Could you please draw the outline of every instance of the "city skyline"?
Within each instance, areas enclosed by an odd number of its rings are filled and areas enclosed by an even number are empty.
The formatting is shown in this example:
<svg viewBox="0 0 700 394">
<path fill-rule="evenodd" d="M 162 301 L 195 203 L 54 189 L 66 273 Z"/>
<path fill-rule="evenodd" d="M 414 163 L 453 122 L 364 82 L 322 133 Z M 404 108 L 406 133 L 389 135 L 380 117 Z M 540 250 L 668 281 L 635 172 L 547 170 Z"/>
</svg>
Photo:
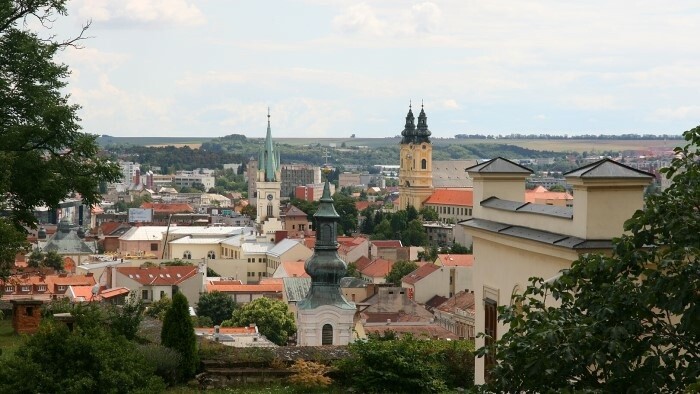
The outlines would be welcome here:
<svg viewBox="0 0 700 394">
<path fill-rule="evenodd" d="M 355 136 L 360 137 L 391 137 L 399 134 L 411 99 L 415 110 L 424 99 L 430 129 L 437 138 L 466 133 L 499 134 L 522 133 L 582 134 L 661 133 L 677 134 L 695 126 L 700 113 L 698 100 L 700 53 L 692 38 L 700 35 L 700 9 L 693 2 L 617 4 L 601 1 L 572 4 L 552 1 L 530 2 L 473 2 L 451 1 L 417 2 L 381 1 L 362 3 L 338 0 L 281 1 L 270 4 L 180 0 L 81 0 L 68 2 L 69 17 L 58 19 L 52 32 L 64 39 L 78 33 L 82 22 L 93 20 L 81 50 L 68 49 L 58 55 L 73 71 L 66 91 L 83 109 L 79 112 L 85 132 L 118 136 L 193 136 L 216 137 L 235 133 L 257 138 L 265 136 L 267 108 L 271 107 L 273 132 L 277 138 Z"/>
</svg>

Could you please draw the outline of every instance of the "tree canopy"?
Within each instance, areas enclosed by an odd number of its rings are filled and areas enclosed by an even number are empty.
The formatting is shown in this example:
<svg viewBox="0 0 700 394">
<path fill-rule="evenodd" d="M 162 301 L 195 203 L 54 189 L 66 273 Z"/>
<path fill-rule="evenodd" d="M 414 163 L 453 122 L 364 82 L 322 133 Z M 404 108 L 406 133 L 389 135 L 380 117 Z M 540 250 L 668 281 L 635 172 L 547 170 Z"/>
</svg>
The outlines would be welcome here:
<svg viewBox="0 0 700 394">
<path fill-rule="evenodd" d="M 670 166 L 662 171 L 672 182 L 671 186 L 659 194 L 646 196 L 645 209 L 637 211 L 625 224 L 626 234 L 615 240 L 612 256 L 590 254 L 578 260 L 556 280 L 549 283 L 534 277 L 523 294 L 515 296 L 510 307 L 501 307 L 499 319 L 511 327 L 500 340 L 494 342 L 493 347 L 480 349 L 481 356 L 494 350 L 497 363 L 491 371 L 488 391 L 538 392 L 583 391 L 618 392 L 640 391 L 681 392 L 698 383 L 700 373 L 700 269 L 700 126 L 683 133 L 687 145 L 675 149 L 676 154 Z M 545 302 L 549 296 L 561 304 L 555 307 Z"/>
<path fill-rule="evenodd" d="M 193 376 L 196 371 L 198 364 L 198 358 L 196 346 L 196 338 L 192 321 L 190 317 L 188 301 L 185 295 L 178 291 L 173 295 L 172 302 L 170 306 L 165 313 L 161 333 L 161 342 L 165 346 L 175 350 L 182 356 L 181 369 L 182 378 L 187 379 Z"/>
<path fill-rule="evenodd" d="M 288 338 L 296 332 L 296 327 L 293 315 L 288 309 L 288 306 L 282 301 L 262 297 L 254 300 L 235 310 L 230 320 L 223 321 L 222 326 L 235 327 L 247 326 L 251 324 L 256 324 L 260 333 L 274 343 L 281 346 L 286 345 Z"/>
<path fill-rule="evenodd" d="M 99 202 L 99 183 L 106 181 L 116 181 L 119 176 L 118 166 L 99 156 L 99 149 L 94 135 L 81 133 L 77 113 L 79 106 L 69 102 L 69 97 L 62 92 L 69 74 L 68 66 L 53 61 L 57 51 L 76 45 L 80 37 L 62 42 L 50 36 L 47 40 L 29 29 L 26 22 L 38 19 L 42 26 L 49 26 L 57 14 L 66 14 L 65 0 L 39 0 L 35 1 L 3 1 L 0 7 L 0 107 L 0 193 L 0 211 L 6 212 L 0 219 L 0 240 L 3 252 L 0 256 L 0 275 L 6 275 L 14 260 L 14 255 L 21 250 L 22 244 L 17 242 L 25 227 L 36 227 L 34 208 L 41 206 L 56 207 L 61 200 L 74 193 L 79 194 L 86 204 Z"/>
<path fill-rule="evenodd" d="M 234 310 L 237 306 L 230 295 L 222 292 L 216 291 L 202 294 L 196 306 L 196 311 L 198 316 L 201 317 L 205 316 L 210 318 L 215 325 L 220 325 L 225 320 L 230 318 Z"/>
<path fill-rule="evenodd" d="M 395 262 L 390 271 L 385 277 L 386 283 L 390 283 L 400 287 L 402 278 L 412 272 L 418 268 L 418 265 L 414 262 L 401 260 Z"/>
</svg>

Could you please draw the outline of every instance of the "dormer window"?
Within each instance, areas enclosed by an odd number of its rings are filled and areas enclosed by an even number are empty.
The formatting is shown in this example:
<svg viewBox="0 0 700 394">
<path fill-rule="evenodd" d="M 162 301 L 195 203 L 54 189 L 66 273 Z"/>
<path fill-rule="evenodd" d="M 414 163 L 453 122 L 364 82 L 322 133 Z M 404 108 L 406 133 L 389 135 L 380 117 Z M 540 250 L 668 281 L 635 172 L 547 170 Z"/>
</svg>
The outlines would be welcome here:
<svg viewBox="0 0 700 394">
<path fill-rule="evenodd" d="M 5 286 L 5 292 L 9 293 L 14 292 L 14 286 Z"/>
<path fill-rule="evenodd" d="M 66 290 L 66 286 L 64 285 L 58 285 L 57 289 L 59 290 L 57 291 L 64 291 Z"/>
</svg>

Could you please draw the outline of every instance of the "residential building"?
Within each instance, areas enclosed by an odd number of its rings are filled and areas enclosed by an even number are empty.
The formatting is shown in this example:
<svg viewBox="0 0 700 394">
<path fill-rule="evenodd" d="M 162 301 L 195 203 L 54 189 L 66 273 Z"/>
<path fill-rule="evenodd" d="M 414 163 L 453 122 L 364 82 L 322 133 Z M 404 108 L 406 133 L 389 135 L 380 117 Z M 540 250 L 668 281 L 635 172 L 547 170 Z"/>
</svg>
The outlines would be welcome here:
<svg viewBox="0 0 700 394">
<path fill-rule="evenodd" d="M 311 226 L 307 214 L 291 204 L 281 214 L 284 229 L 291 238 L 303 237 L 307 232 L 311 230 Z"/>
<path fill-rule="evenodd" d="M 172 176 L 172 185 L 179 187 L 194 187 L 196 184 L 200 184 L 204 186 L 204 191 L 208 191 L 210 189 L 215 187 L 215 177 L 209 175 L 193 173 L 179 173 Z M 154 178 L 154 185 L 158 186 L 157 185 Z"/>
<path fill-rule="evenodd" d="M 362 257 L 368 257 L 369 253 L 369 239 L 366 237 L 338 237 L 338 241 L 339 245 L 338 250 L 338 256 L 347 264 L 355 262 Z"/>
<path fill-rule="evenodd" d="M 240 281 L 209 281 L 206 285 L 206 291 L 211 292 L 216 291 L 224 293 L 230 296 L 236 303 L 243 304 L 248 303 L 254 300 L 262 297 L 282 300 L 283 296 L 283 281 L 279 281 L 255 284 L 241 284 Z"/>
<path fill-rule="evenodd" d="M 434 309 L 435 320 L 438 324 L 456 335 L 461 339 L 466 339 L 475 340 L 475 303 L 473 291 L 464 290 L 457 293 L 452 297 L 442 303 Z"/>
<path fill-rule="evenodd" d="M 313 251 L 307 247 L 305 245 L 301 240 L 286 238 L 276 244 L 266 252 L 267 267 L 266 268 L 267 276 L 272 276 L 277 268 L 285 261 L 305 261 L 313 255 Z"/>
<path fill-rule="evenodd" d="M 294 194 L 295 198 L 307 201 L 319 201 L 322 195 L 323 191 L 324 183 L 316 183 L 312 184 L 299 185 L 295 187 Z M 331 184 L 330 186 L 331 194 L 335 194 L 335 185 Z"/>
<path fill-rule="evenodd" d="M 454 232 L 455 224 L 445 223 L 438 221 L 433 222 L 424 222 L 423 225 L 431 245 L 440 247 L 452 245 L 454 243 L 455 237 Z"/>
<path fill-rule="evenodd" d="M 486 337 L 479 337 L 477 333 L 484 332 L 489 338 L 500 339 L 508 328 L 498 321 L 497 311 L 498 305 L 510 305 L 512 295 L 523 292 L 532 276 L 554 281 L 561 270 L 566 269 L 584 253 L 611 253 L 612 238 L 622 235 L 624 222 L 643 206 L 644 190 L 653 179 L 654 175 L 605 159 L 564 174 L 567 183 L 573 186 L 574 194 L 573 207 L 543 205 L 524 202 L 524 185 L 532 170 L 502 158 L 497 158 L 467 169 L 474 180 L 474 205 L 473 218 L 465 222 L 466 229 L 473 236 L 474 261 L 473 286 L 476 309 L 475 325 L 477 334 L 476 348 L 486 345 Z M 475 382 L 481 385 L 488 377 L 488 370 L 495 360 L 492 354 L 476 359 Z"/>
<path fill-rule="evenodd" d="M 404 248 L 400 240 L 371 240 L 370 243 L 369 258 L 382 258 L 395 261 L 404 260 L 410 260 L 408 248 Z"/>
<path fill-rule="evenodd" d="M 200 273 L 200 266 L 161 266 L 157 267 L 119 267 L 113 268 L 112 281 L 112 288 L 124 287 L 136 293 L 137 297 L 147 303 L 155 302 L 165 297 L 172 298 L 177 291 L 182 292 L 187 298 L 190 306 L 195 306 L 199 299 L 200 293 L 204 291 L 203 280 L 204 273 Z"/>
<path fill-rule="evenodd" d="M 391 270 L 394 264 L 394 260 L 387 260 L 382 258 L 378 258 L 373 260 L 368 264 L 364 265 L 362 269 L 358 269 L 362 279 L 369 283 L 377 284 L 381 284 L 386 283 L 386 277 Z"/>
<path fill-rule="evenodd" d="M 424 206 L 433 208 L 438 214 L 440 222 L 453 224 L 471 218 L 473 205 L 473 189 L 436 189 L 424 203 Z"/>
<path fill-rule="evenodd" d="M 424 264 L 411 273 L 402 278 L 402 287 L 408 289 L 414 300 L 419 303 L 424 304 L 436 295 L 448 298 L 460 291 L 471 289 L 473 285 L 473 270 L 471 264 L 467 265 L 466 261 L 461 261 L 452 265 L 445 265 L 441 266 L 434 264 Z M 448 260 L 443 256 L 442 261 Z"/>
</svg>

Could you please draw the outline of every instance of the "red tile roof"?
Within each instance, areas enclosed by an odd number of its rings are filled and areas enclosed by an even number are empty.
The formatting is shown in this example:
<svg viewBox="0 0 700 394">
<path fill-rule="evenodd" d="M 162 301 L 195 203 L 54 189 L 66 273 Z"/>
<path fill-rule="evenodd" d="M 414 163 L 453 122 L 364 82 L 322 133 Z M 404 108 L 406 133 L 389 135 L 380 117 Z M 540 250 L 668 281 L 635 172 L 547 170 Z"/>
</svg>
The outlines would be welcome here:
<svg viewBox="0 0 700 394">
<path fill-rule="evenodd" d="M 290 205 L 286 210 L 284 214 L 284 216 L 289 217 L 298 217 L 307 218 L 308 215 L 294 205 Z"/>
<path fill-rule="evenodd" d="M 436 264 L 439 259 L 443 266 L 460 266 L 471 267 L 473 264 L 473 255 L 469 254 L 438 254 Z"/>
<path fill-rule="evenodd" d="M 473 189 L 436 189 L 433 193 L 424 203 L 425 204 L 448 205 L 473 207 Z"/>
<path fill-rule="evenodd" d="M 146 268 L 134 267 L 118 267 L 117 272 L 130 278 L 144 285 L 176 285 L 197 274 L 199 268 L 192 266 L 162 266 L 160 267 L 150 267 Z"/>
<path fill-rule="evenodd" d="M 370 241 L 373 245 L 379 248 L 391 248 L 402 247 L 402 244 L 400 240 L 372 240 L 374 241 Z"/>
<path fill-rule="evenodd" d="M 414 284 L 426 277 L 440 268 L 433 264 L 426 264 L 421 266 L 412 272 L 402 278 L 402 282 L 409 284 Z"/>
<path fill-rule="evenodd" d="M 257 333 L 255 325 L 252 327 L 248 326 L 246 327 L 219 327 L 219 334 L 229 334 L 227 335 L 236 334 L 240 335 L 245 334 L 251 335 Z M 196 333 L 213 335 L 215 332 L 215 328 L 203 327 L 196 327 L 195 329 Z"/>
<path fill-rule="evenodd" d="M 288 277 L 309 277 L 304 268 L 305 261 L 302 260 L 298 261 L 286 261 L 281 263 L 282 266 Z"/>
<path fill-rule="evenodd" d="M 374 260 L 368 265 L 360 271 L 363 275 L 374 278 L 381 278 L 386 276 L 390 272 L 392 267 L 394 263 L 393 261 L 380 258 Z"/>
<path fill-rule="evenodd" d="M 211 282 L 206 285 L 207 292 L 211 292 L 216 291 L 228 293 L 271 293 L 269 292 L 280 293 L 283 289 L 283 283 L 275 284 L 257 284 L 235 285 L 220 285 L 215 282 Z"/>
<path fill-rule="evenodd" d="M 475 312 L 475 300 L 474 293 L 467 291 L 460 291 L 452 297 L 437 307 L 439 310 L 452 313 L 455 313 L 457 309 L 465 310 Z"/>
<path fill-rule="evenodd" d="M 534 203 L 538 200 L 573 200 L 573 196 L 567 192 L 552 192 L 548 190 L 542 186 L 539 186 L 534 189 L 530 190 L 526 190 L 525 195 L 525 202 Z"/>
<path fill-rule="evenodd" d="M 372 260 L 365 256 L 361 256 L 358 260 L 355 261 L 355 264 L 358 271 L 360 271 L 367 267 L 370 263 L 371 265 Z"/>
</svg>

